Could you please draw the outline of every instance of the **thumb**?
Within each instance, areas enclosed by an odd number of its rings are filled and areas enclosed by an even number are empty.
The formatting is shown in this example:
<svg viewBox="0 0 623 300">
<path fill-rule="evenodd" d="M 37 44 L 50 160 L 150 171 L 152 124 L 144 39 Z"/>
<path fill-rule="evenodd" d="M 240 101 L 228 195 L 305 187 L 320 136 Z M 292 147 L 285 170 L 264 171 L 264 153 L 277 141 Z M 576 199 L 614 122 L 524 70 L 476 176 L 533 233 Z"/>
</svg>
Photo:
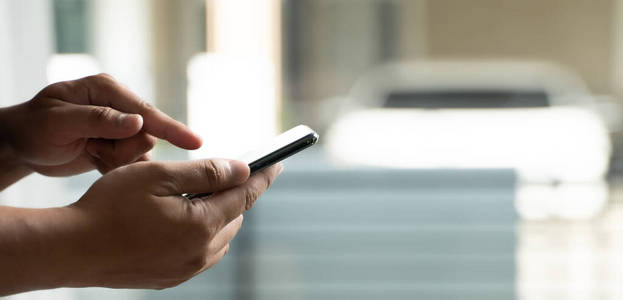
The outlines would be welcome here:
<svg viewBox="0 0 623 300">
<path fill-rule="evenodd" d="M 222 159 L 205 159 L 201 160 L 176 162 L 150 162 L 152 168 L 148 174 L 155 177 L 156 194 L 161 196 L 176 195 L 180 195 L 184 193 L 197 193 L 216 192 L 228 189 L 243 183 L 248 179 L 250 173 L 249 168 L 245 163 L 239 161 Z"/>
<path fill-rule="evenodd" d="M 68 103 L 56 116 L 56 120 L 60 126 L 60 130 L 68 136 L 75 138 L 94 138 L 121 139 L 133 136 L 139 132 L 143 125 L 143 119 L 141 115 L 135 114 L 128 114 L 121 112 L 109 107 L 89 105 L 80 105 Z"/>
</svg>

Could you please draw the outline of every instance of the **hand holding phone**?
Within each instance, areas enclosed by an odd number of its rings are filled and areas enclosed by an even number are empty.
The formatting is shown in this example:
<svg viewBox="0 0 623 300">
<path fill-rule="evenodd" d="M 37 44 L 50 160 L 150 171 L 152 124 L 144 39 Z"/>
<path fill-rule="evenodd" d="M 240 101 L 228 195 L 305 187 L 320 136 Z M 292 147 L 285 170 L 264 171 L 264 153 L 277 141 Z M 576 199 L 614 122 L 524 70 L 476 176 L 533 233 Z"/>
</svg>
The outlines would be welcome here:
<svg viewBox="0 0 623 300">
<path fill-rule="evenodd" d="M 249 165 L 251 176 L 258 172 L 315 144 L 319 140 L 319 135 L 313 130 L 307 126 L 303 125 L 299 125 L 291 129 L 274 138 L 271 142 L 264 145 L 255 150 L 248 152 L 238 159 Z M 204 193 L 200 194 L 190 194 L 184 195 L 189 199 L 207 196 L 211 193 Z"/>
</svg>

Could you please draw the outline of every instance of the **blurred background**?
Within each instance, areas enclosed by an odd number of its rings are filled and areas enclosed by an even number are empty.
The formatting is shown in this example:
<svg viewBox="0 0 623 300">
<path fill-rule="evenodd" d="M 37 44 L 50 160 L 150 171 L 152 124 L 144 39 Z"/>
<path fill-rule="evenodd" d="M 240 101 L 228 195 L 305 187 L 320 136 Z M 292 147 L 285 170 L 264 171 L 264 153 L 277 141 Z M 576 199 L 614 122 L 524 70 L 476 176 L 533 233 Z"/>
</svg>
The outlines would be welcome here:
<svg viewBox="0 0 623 300">
<path fill-rule="evenodd" d="M 219 156 L 233 158 L 274 135 L 303 122 L 320 132 L 320 144 L 286 161 L 286 171 L 245 217 L 245 224 L 226 258 L 211 270 L 175 288 L 164 290 L 59 289 L 14 295 L 6 299 L 243 299 L 620 299 L 623 295 L 623 137 L 621 133 L 621 106 L 623 99 L 623 0 L 471 0 L 19 0 L 0 0 L 0 105 L 7 106 L 29 100 L 47 84 L 106 71 L 143 98 L 189 126 L 204 138 L 204 148 L 189 153 L 160 142 L 155 149 L 155 160 L 176 160 Z M 1 204 L 30 207 L 62 206 L 76 201 L 100 175 L 92 172 L 72 178 L 48 178 L 33 174 L 0 194 Z"/>
</svg>

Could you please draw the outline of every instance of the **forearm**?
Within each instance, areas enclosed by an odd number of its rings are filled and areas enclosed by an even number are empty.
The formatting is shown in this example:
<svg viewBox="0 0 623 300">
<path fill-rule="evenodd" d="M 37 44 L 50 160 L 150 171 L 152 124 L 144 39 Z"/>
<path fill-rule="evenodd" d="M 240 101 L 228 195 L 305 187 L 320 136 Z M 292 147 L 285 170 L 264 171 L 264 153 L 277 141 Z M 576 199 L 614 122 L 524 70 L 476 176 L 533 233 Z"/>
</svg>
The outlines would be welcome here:
<svg viewBox="0 0 623 300">
<path fill-rule="evenodd" d="M 25 167 L 20 160 L 16 158 L 15 154 L 11 146 L 10 135 L 9 131 L 14 130 L 11 119 L 12 110 L 15 107 L 9 107 L 7 108 L 0 108 L 0 191 L 1 191 L 33 172 L 26 167 Z"/>
<path fill-rule="evenodd" d="M 31 209 L 0 206 L 0 296 L 33 290 L 54 288 L 71 285 L 74 276 L 81 276 L 79 271 L 71 272 L 79 266 L 78 258 L 80 254 L 76 252 L 76 239 L 69 215 L 67 208 Z"/>
</svg>

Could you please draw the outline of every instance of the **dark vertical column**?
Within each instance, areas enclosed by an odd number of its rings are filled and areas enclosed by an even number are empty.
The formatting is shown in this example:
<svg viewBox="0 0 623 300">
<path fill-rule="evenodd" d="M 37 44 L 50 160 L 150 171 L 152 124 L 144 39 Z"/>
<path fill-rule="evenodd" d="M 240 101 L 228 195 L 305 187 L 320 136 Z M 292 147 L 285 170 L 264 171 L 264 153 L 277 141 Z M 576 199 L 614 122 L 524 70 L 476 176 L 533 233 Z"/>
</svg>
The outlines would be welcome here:
<svg viewBox="0 0 623 300">
<path fill-rule="evenodd" d="M 394 1 L 381 1 L 377 3 L 377 10 L 380 28 L 378 41 L 380 42 L 379 55 L 379 61 L 382 62 L 395 59 L 398 53 L 398 49 L 400 32 L 400 15 L 398 12 L 399 4 Z"/>
<path fill-rule="evenodd" d="M 56 53 L 82 53 L 87 52 L 87 34 L 89 31 L 89 23 L 86 19 L 87 15 L 87 4 L 85 0 L 54 0 L 53 4 L 54 12 L 54 25 L 56 40 Z"/>
</svg>

